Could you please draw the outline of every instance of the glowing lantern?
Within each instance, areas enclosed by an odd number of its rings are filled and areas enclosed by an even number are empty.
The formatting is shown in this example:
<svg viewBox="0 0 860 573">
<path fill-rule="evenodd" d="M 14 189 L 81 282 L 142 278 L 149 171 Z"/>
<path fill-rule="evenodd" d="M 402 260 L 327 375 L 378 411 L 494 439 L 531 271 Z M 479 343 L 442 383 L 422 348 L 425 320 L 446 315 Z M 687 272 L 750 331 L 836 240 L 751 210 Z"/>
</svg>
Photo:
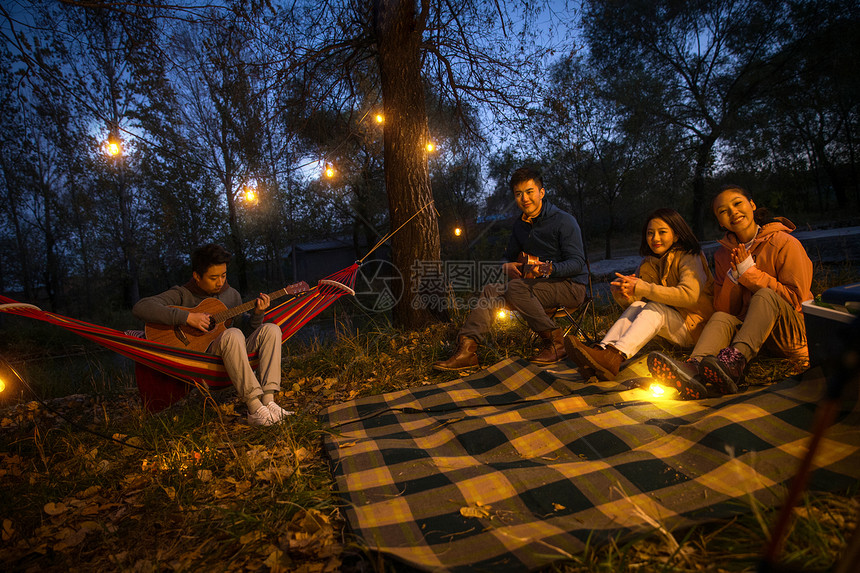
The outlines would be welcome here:
<svg viewBox="0 0 860 573">
<path fill-rule="evenodd" d="M 428 142 L 425 147 L 428 152 L 432 152 L 435 150 L 435 146 L 432 142 Z"/>
<path fill-rule="evenodd" d="M 454 235 L 458 237 L 462 235 L 462 229 L 459 227 L 455 227 L 453 233 L 454 231 Z"/>
<path fill-rule="evenodd" d="M 117 137 L 111 134 L 105 144 L 105 150 L 107 154 L 113 157 L 120 155 L 122 151 L 120 143 Z"/>
<path fill-rule="evenodd" d="M 335 171 L 332 165 L 327 165 L 325 169 L 325 173 L 326 177 L 331 178 L 333 178 L 335 174 Z"/>
<path fill-rule="evenodd" d="M 497 311 L 497 318 L 501 320 L 508 318 L 509 314 L 507 310 L 503 309 L 501 309 Z"/>
<path fill-rule="evenodd" d="M 375 121 L 380 124 L 384 122 L 384 118 L 383 115 L 379 114 L 376 114 L 375 117 Z"/>
</svg>

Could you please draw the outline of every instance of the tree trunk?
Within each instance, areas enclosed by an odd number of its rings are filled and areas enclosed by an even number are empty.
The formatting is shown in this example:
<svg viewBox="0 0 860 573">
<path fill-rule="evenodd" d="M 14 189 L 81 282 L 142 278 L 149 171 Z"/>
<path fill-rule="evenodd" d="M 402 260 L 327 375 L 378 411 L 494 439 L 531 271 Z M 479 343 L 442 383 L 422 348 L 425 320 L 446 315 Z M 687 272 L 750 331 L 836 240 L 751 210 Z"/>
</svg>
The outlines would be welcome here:
<svg viewBox="0 0 860 573">
<path fill-rule="evenodd" d="M 139 300 L 139 277 L 137 257 L 137 243 L 133 233 L 132 212 L 132 199 L 128 188 L 122 163 L 122 157 L 117 157 L 117 191 L 120 210 L 121 236 L 121 249 L 123 253 L 126 276 L 125 303 L 129 309 Z"/>
<path fill-rule="evenodd" d="M 225 173 L 224 180 L 228 210 L 228 219 L 230 242 L 229 246 L 232 251 L 234 261 L 238 271 L 238 286 L 237 290 L 244 296 L 248 293 L 248 278 L 246 258 L 245 256 L 243 239 L 238 219 L 235 197 L 232 190 L 234 177 L 229 173 Z"/>
<path fill-rule="evenodd" d="M 710 159 L 713 146 L 718 136 L 712 134 L 704 137 L 697 150 L 697 156 L 692 185 L 693 213 L 692 230 L 695 236 L 701 240 L 704 230 L 704 217 L 706 212 L 710 210 L 710 205 L 707 201 L 705 195 L 705 174 L 707 170 Z"/>
<path fill-rule="evenodd" d="M 392 230 L 397 229 L 412 216 L 432 201 L 432 195 L 425 146 L 429 139 L 429 134 L 421 72 L 420 49 L 423 28 L 415 11 L 416 3 L 410 0 L 374 0 L 374 20 L 385 121 L 384 138 L 385 178 Z M 413 305 L 413 301 L 432 280 L 412 271 L 417 261 L 440 261 L 440 237 L 435 210 L 427 208 L 394 235 L 392 239 L 392 259 L 403 278 L 403 289 L 393 315 L 395 325 L 411 329 L 420 328 L 433 318 L 430 309 L 421 304 Z"/>
</svg>

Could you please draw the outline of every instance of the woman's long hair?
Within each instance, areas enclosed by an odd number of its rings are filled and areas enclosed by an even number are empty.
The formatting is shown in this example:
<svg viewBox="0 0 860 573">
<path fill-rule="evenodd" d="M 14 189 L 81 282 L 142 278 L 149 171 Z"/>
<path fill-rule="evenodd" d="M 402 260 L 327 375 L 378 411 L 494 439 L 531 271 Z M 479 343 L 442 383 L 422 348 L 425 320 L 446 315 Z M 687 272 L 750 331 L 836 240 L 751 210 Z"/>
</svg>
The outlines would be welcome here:
<svg viewBox="0 0 860 573">
<path fill-rule="evenodd" d="M 697 254 L 701 253 L 701 248 L 700 243 L 687 223 L 684 219 L 676 210 L 668 208 L 660 208 L 650 213 L 647 217 L 643 226 L 639 253 L 643 256 L 658 256 L 651 249 L 647 241 L 647 232 L 649 223 L 654 219 L 660 219 L 666 223 L 672 230 L 676 239 L 675 243 L 670 250 L 676 249 L 691 254 Z"/>
</svg>

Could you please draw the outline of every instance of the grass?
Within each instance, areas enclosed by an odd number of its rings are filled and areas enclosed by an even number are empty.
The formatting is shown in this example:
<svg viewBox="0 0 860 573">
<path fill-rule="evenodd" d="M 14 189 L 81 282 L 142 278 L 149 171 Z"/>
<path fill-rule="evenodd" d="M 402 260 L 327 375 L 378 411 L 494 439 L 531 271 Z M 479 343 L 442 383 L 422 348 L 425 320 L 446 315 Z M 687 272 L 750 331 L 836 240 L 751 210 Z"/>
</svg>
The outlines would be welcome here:
<svg viewBox="0 0 860 573">
<path fill-rule="evenodd" d="M 343 324 L 336 343 L 288 343 L 284 360 L 284 386 L 278 402 L 299 412 L 287 423 L 274 428 L 249 428 L 242 420 L 244 409 L 231 389 L 213 394 L 194 391 L 184 401 L 153 417 L 141 406 L 129 374 L 101 366 L 85 381 L 66 364 L 19 368 L 42 401 L 35 401 L 27 390 L 0 411 L 0 532 L 3 538 L 0 565 L 4 570 L 155 570 L 392 571 L 397 566 L 365 551 L 346 531 L 321 439 L 324 431 L 316 415 L 327 406 L 354 398 L 454 379 L 456 375 L 431 371 L 429 364 L 450 354 L 460 315 L 450 324 L 434 324 L 419 332 L 400 332 L 383 323 L 367 324 L 358 332 Z M 641 539 L 595 543 L 571 560 L 547 569 L 558 572 L 664 571 L 754 571 L 776 510 L 756 506 L 746 515 L 680 532 L 659 532 Z M 782 556 L 792 567 L 819 571 L 833 567 L 856 525 L 860 498 L 855 492 L 807 494 L 795 512 L 795 523 Z M 480 352 L 483 365 L 531 351 L 535 343 L 524 326 L 514 321 L 500 326 Z M 2 356 L 33 356 L 53 327 L 28 340 L 26 329 L 16 330 L 13 344 L 5 343 Z M 789 366 L 777 359 L 758 359 L 749 374 L 760 383 L 781 378 Z M 849 282 L 843 269 L 830 269 L 816 276 L 819 285 Z M 605 330 L 618 315 L 617 307 L 600 306 L 598 330 Z M 66 343 L 50 342 L 51 351 L 61 351 Z M 85 365 L 103 362 L 85 353 Z M 0 370 L 7 381 L 14 380 L 7 370 Z"/>
</svg>

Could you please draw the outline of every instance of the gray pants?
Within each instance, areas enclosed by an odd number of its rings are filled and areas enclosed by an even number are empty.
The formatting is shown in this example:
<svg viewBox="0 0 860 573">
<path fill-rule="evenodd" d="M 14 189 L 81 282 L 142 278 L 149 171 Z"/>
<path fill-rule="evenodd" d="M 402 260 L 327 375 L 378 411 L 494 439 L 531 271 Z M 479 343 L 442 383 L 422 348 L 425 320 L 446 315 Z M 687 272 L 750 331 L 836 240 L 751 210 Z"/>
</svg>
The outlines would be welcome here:
<svg viewBox="0 0 860 573">
<path fill-rule="evenodd" d="M 803 360 L 808 359 L 808 349 L 806 344 L 805 325 L 802 314 L 797 312 L 793 306 L 771 289 L 763 287 L 752 295 L 748 311 L 743 321 L 728 313 L 722 312 L 715 312 L 708 321 L 690 357 L 699 360 L 704 357 L 717 355 L 723 348 L 732 345 L 737 349 L 750 361 L 764 345 L 777 353 L 789 358 Z"/>
<path fill-rule="evenodd" d="M 558 328 L 554 321 L 548 316 L 545 309 L 554 308 L 559 305 L 571 308 L 579 307 L 584 301 L 586 294 L 585 285 L 566 279 L 513 279 L 505 283 L 496 283 L 485 286 L 475 308 L 470 313 L 459 332 L 459 336 L 467 336 L 481 343 L 491 326 L 497 311 L 503 307 L 519 312 L 530 328 L 536 332 L 545 332 Z"/>
<path fill-rule="evenodd" d="M 246 340 L 241 330 L 237 328 L 228 328 L 217 337 L 209 346 L 208 353 L 220 356 L 224 362 L 225 368 L 240 398 L 246 403 L 255 398 L 259 399 L 264 393 L 280 391 L 281 373 L 281 329 L 273 323 L 264 323 L 251 334 Z M 259 382 L 249 362 L 248 354 L 257 351 L 259 360 Z"/>
</svg>

